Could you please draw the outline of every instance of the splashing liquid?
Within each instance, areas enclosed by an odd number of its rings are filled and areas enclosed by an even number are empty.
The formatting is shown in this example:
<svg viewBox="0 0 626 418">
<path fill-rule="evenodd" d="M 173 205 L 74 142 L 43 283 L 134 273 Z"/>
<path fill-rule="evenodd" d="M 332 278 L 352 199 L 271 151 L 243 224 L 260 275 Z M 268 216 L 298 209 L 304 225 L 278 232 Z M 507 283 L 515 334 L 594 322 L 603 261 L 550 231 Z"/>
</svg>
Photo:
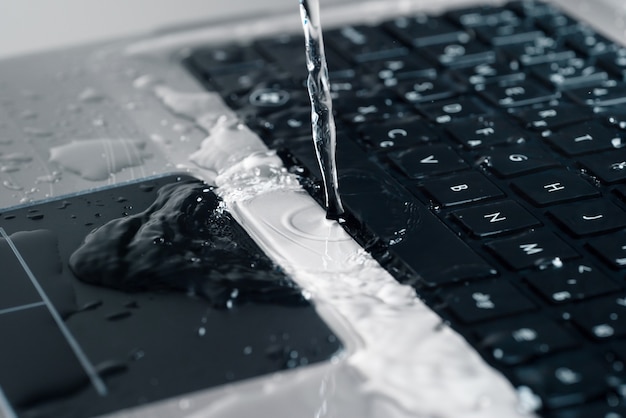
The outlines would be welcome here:
<svg viewBox="0 0 626 418">
<path fill-rule="evenodd" d="M 325 187 L 325 199 L 328 219 L 337 219 L 345 212 L 338 191 L 338 180 L 335 156 L 336 144 L 336 132 L 334 118 L 332 112 L 332 102 L 330 94 L 328 70 L 325 56 L 321 26 L 319 16 L 319 0 L 300 0 L 300 11 L 305 38 L 308 75 L 307 84 L 311 103 L 312 133 L 317 157 Z"/>
</svg>

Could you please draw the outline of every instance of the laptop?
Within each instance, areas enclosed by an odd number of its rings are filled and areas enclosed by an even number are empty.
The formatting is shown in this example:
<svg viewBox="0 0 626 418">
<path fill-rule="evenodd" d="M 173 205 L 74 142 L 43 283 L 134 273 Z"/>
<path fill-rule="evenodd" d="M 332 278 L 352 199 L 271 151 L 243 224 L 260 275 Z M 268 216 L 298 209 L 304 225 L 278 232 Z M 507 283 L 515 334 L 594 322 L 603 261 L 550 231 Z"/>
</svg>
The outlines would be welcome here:
<svg viewBox="0 0 626 418">
<path fill-rule="evenodd" d="M 170 416 L 223 417 L 261 416 L 456 417 L 623 417 L 625 343 L 623 267 L 626 263 L 625 113 L 624 10 L 617 2 L 452 1 L 429 4 L 419 1 L 323 2 L 321 10 L 337 136 L 336 165 L 344 213 L 336 220 L 326 219 L 324 184 L 312 141 L 302 25 L 295 5 L 285 1 L 282 10 L 166 30 L 137 37 L 0 60 L 0 257 L 3 268 L 0 285 L 0 411 L 5 417 Z"/>
</svg>

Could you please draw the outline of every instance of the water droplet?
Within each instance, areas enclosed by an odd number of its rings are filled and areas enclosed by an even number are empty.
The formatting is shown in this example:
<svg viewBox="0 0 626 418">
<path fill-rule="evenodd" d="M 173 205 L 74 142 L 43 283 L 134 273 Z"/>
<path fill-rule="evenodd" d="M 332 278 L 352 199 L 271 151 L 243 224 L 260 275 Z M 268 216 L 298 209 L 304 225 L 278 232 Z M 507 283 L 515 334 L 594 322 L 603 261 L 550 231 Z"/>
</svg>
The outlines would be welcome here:
<svg viewBox="0 0 626 418">
<path fill-rule="evenodd" d="M 78 95 L 78 99 L 82 102 L 88 103 L 93 102 L 99 102 L 103 100 L 104 99 L 104 95 L 98 91 L 93 88 L 86 88 Z"/>
<path fill-rule="evenodd" d="M 250 346 L 246 346 L 245 348 L 244 346 L 243 353 L 245 355 L 250 355 L 253 351 L 252 347 Z"/>
<path fill-rule="evenodd" d="M 31 213 L 27 215 L 27 218 L 31 220 L 40 220 L 44 218 L 44 214 L 40 213 Z"/>
<path fill-rule="evenodd" d="M 55 183 L 60 181 L 62 176 L 61 172 L 57 171 L 53 171 L 52 173 L 44 176 L 40 176 L 36 178 L 36 183 Z"/>
<path fill-rule="evenodd" d="M 116 321 L 124 319 L 129 317 L 133 314 L 129 311 L 119 311 L 121 312 L 117 312 L 107 315 L 105 318 L 110 321 Z"/>
<path fill-rule="evenodd" d="M 198 327 L 198 335 L 201 337 L 205 336 L 206 332 L 206 329 L 204 327 L 200 327 L 199 329 Z"/>
<path fill-rule="evenodd" d="M 17 184 L 10 180 L 4 180 L 2 184 L 3 184 L 4 187 L 10 190 L 18 191 L 23 190 L 23 187 Z"/>
<path fill-rule="evenodd" d="M 34 119 L 38 117 L 37 113 L 31 110 L 25 110 L 20 113 L 19 117 L 23 119 Z"/>
<path fill-rule="evenodd" d="M 95 118 L 97 119 L 92 120 L 92 125 L 96 127 L 102 127 L 106 125 L 106 121 L 104 119 L 100 118 Z"/>
<path fill-rule="evenodd" d="M 144 88 L 150 87 L 158 83 L 159 81 L 157 78 L 152 75 L 148 74 L 146 74 L 136 78 L 133 82 L 133 87 L 137 89 L 146 89 Z"/>
</svg>

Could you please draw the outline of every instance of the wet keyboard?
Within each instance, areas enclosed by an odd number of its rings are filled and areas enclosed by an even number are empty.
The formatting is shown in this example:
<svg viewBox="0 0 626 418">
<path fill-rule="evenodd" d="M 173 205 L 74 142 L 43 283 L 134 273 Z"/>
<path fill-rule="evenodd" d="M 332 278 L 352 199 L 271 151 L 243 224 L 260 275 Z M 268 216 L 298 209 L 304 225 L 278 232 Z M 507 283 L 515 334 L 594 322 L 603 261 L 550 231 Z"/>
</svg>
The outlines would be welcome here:
<svg viewBox="0 0 626 418">
<path fill-rule="evenodd" d="M 353 25 L 324 32 L 338 131 L 337 160 L 341 195 L 347 211 L 344 226 L 399 282 L 411 284 L 423 300 L 463 335 L 489 363 L 502 372 L 516 386 L 529 388 L 542 399 L 541 415 L 560 418 L 626 416 L 623 400 L 626 353 L 626 286 L 626 147 L 626 50 L 551 6 L 534 1 L 515 1 L 501 7 L 486 6 L 451 11 L 438 16 L 422 15 L 398 18 L 375 25 Z M 310 109 L 305 85 L 306 67 L 302 36 L 286 34 L 248 44 L 197 49 L 184 64 L 209 90 L 216 91 L 269 146 L 278 150 L 286 164 L 302 174 L 302 183 L 320 203 L 323 199 L 321 178 L 310 137 Z"/>
</svg>

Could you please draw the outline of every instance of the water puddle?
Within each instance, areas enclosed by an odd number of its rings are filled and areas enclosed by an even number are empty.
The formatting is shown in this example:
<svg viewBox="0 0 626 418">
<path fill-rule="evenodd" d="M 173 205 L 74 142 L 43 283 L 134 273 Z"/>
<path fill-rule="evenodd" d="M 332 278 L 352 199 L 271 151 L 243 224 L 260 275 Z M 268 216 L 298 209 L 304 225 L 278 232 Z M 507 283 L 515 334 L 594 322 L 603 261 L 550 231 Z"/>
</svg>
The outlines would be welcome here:
<svg viewBox="0 0 626 418">
<path fill-rule="evenodd" d="M 50 161 L 59 165 L 69 171 L 78 175 L 84 179 L 94 181 L 106 180 L 112 175 L 126 168 L 137 166 L 141 165 L 151 155 L 144 150 L 145 143 L 141 141 L 124 139 L 95 139 L 91 140 L 74 140 L 66 144 L 50 148 Z"/>
</svg>

